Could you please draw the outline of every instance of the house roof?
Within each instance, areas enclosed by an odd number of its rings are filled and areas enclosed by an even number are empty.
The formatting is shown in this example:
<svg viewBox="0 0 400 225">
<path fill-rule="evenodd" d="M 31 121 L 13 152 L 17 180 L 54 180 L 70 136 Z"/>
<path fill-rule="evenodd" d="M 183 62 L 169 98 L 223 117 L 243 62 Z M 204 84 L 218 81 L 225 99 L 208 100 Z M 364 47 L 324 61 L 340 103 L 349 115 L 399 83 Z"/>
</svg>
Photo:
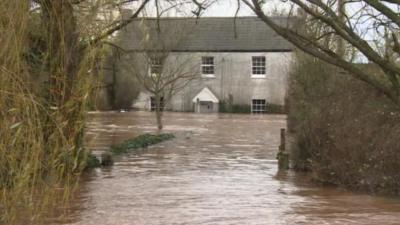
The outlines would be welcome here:
<svg viewBox="0 0 400 225">
<path fill-rule="evenodd" d="M 208 87 L 204 87 L 192 100 L 193 103 L 195 103 L 198 101 L 196 100 L 208 102 L 218 103 L 219 101 L 218 99 Z"/>
<path fill-rule="evenodd" d="M 197 19 L 193 18 L 170 17 L 158 20 L 154 18 L 140 19 L 136 19 L 119 34 L 119 44 L 125 49 L 131 51 L 142 51 L 151 48 L 151 50 L 161 50 L 163 47 L 153 44 L 146 48 L 142 40 L 156 39 L 160 38 L 156 31 L 159 23 L 159 30 L 162 35 L 162 42 L 168 42 L 171 51 L 180 51 L 221 52 L 268 52 L 291 51 L 293 48 L 291 44 L 278 35 L 262 21 L 256 17 L 240 17 L 236 18 L 236 23 L 234 17 L 205 17 Z M 274 19 L 278 24 L 286 25 L 288 20 L 282 17 L 275 17 Z M 158 40 L 153 43 L 161 42 Z"/>
</svg>

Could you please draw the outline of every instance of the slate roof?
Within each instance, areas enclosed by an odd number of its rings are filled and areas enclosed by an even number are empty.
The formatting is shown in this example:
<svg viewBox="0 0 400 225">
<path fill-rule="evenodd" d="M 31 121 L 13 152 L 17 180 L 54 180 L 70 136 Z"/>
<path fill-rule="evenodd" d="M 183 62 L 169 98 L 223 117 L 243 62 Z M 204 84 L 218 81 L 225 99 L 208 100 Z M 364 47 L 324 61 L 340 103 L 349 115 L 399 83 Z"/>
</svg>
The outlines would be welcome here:
<svg viewBox="0 0 400 225">
<path fill-rule="evenodd" d="M 170 51 L 191 52 L 267 52 L 291 51 L 293 48 L 291 44 L 279 36 L 270 28 L 266 24 L 256 17 L 237 17 L 235 26 L 234 17 L 219 17 L 187 18 L 172 17 L 159 19 L 161 33 L 168 33 L 163 35 L 163 39 L 172 43 Z M 119 33 L 119 45 L 129 51 L 139 51 L 150 48 L 153 50 L 160 50 L 161 47 L 154 44 L 144 47 L 143 43 L 144 37 L 144 28 L 150 35 L 146 38 L 156 39 L 157 21 L 155 18 L 137 19 Z M 287 25 L 287 18 L 276 17 L 274 20 L 281 24 Z M 176 40 L 180 35 L 179 45 Z"/>
</svg>

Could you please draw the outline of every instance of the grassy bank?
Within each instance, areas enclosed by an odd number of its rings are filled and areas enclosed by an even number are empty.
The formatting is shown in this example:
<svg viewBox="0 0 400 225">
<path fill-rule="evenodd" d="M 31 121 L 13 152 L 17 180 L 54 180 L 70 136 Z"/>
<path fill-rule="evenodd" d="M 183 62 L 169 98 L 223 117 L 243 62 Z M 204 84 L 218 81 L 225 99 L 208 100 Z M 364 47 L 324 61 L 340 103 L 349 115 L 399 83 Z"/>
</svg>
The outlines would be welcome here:
<svg viewBox="0 0 400 225">
<path fill-rule="evenodd" d="M 300 56 L 294 68 L 290 82 L 288 126 L 290 132 L 294 135 L 295 139 L 292 150 L 293 162 L 295 169 L 312 171 L 314 178 L 320 182 L 348 187 L 355 190 L 366 191 L 372 193 L 400 194 L 400 150 L 400 144 L 398 140 L 400 136 L 400 117 L 399 108 L 384 96 L 362 82 L 353 79 L 333 66 L 326 65 L 322 62 L 306 56 Z M 379 74 L 373 67 L 367 68 L 364 64 L 363 68 Z"/>
</svg>

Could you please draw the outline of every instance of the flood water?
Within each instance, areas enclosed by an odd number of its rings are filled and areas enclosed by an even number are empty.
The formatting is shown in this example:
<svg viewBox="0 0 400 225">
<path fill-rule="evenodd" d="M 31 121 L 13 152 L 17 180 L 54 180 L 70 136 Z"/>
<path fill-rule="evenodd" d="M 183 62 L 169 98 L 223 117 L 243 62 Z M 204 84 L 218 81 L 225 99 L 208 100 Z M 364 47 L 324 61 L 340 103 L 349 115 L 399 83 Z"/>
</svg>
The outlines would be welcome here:
<svg viewBox="0 0 400 225">
<path fill-rule="evenodd" d="M 286 117 L 282 115 L 251 115 L 164 113 L 165 131 L 175 133 L 178 138 L 118 158 L 114 166 L 95 170 L 83 178 L 78 196 L 65 224 L 86 225 L 196 225 L 204 224 L 215 225 L 236 225 L 325 224 L 400 224 L 400 199 L 357 194 L 335 188 L 322 187 L 312 183 L 307 175 L 290 172 L 278 172 L 275 157 L 279 143 L 279 130 L 286 127 Z M 145 132 L 156 132 L 154 114 L 146 112 L 113 113 L 106 112 L 90 114 L 88 146 L 98 153 L 108 149 L 110 145 Z"/>
</svg>

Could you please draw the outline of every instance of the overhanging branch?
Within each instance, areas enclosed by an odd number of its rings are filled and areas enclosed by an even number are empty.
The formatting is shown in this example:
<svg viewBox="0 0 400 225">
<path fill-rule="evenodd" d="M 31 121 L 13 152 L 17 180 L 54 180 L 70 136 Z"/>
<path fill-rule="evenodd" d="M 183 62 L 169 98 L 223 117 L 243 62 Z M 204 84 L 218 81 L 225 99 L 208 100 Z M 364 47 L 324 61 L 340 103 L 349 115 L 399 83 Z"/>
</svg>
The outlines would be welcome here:
<svg viewBox="0 0 400 225">
<path fill-rule="evenodd" d="M 346 70 L 351 73 L 354 77 L 367 83 L 386 95 L 389 98 L 395 102 L 395 103 L 400 104 L 400 100 L 398 95 L 396 91 L 389 84 L 389 83 L 382 80 L 377 76 L 372 75 L 360 69 L 352 63 L 346 61 L 341 57 L 334 52 L 327 48 L 315 42 L 310 41 L 308 38 L 298 33 L 293 31 L 292 29 L 283 27 L 274 22 L 272 19 L 265 15 L 261 8 L 261 7 L 257 0 L 252 0 L 252 4 L 247 0 L 242 0 L 246 5 L 250 7 L 256 15 L 272 29 L 278 34 L 293 44 L 301 50 L 330 64 L 337 66 Z"/>
<path fill-rule="evenodd" d="M 85 49 L 87 46 L 96 45 L 97 43 L 113 34 L 115 32 L 125 27 L 130 24 L 133 20 L 137 18 L 142 11 L 150 0 L 144 0 L 142 3 L 133 15 L 126 19 L 124 19 L 119 23 L 115 26 L 109 29 L 98 36 L 90 40 L 87 45 L 84 46 Z"/>
</svg>

